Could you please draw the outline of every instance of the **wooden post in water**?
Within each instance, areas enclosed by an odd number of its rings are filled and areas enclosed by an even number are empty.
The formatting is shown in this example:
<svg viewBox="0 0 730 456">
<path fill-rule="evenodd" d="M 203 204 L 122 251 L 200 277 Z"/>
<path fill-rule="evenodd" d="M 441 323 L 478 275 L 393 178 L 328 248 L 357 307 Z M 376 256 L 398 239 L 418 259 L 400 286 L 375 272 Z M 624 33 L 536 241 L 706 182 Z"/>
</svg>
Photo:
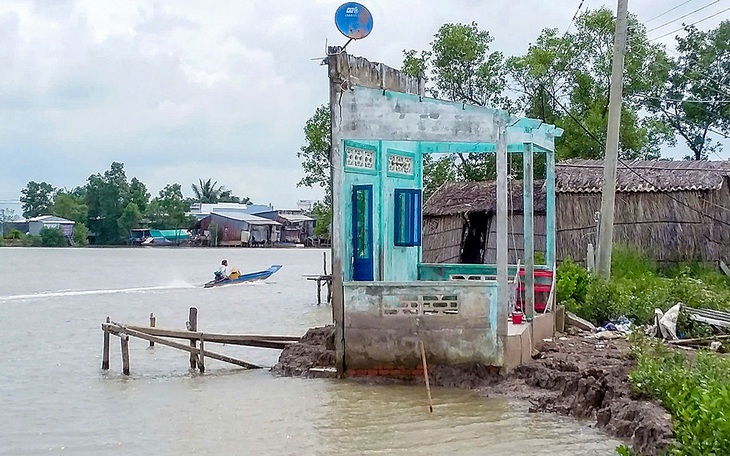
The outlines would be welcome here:
<svg viewBox="0 0 730 456">
<path fill-rule="evenodd" d="M 109 370 L 110 350 L 110 334 L 105 328 L 103 336 L 103 354 L 102 367 L 101 365 L 102 370 Z M 110 323 L 110 317 L 106 317 L 106 323 Z"/>
<path fill-rule="evenodd" d="M 190 331 L 197 332 L 197 313 L 198 309 L 195 307 L 189 307 L 189 316 L 188 320 L 187 329 Z M 190 369 L 196 369 L 198 362 L 198 357 L 195 353 L 191 352 L 190 357 Z M 196 347 L 196 342 L 193 338 L 190 341 L 190 346 L 194 348 Z"/>
<path fill-rule="evenodd" d="M 321 278 L 319 278 L 316 280 L 317 286 L 317 304 L 318 306 L 321 305 L 321 287 L 322 285 Z"/>
<path fill-rule="evenodd" d="M 155 328 L 156 324 L 156 318 L 154 315 L 154 313 L 150 313 L 150 326 L 151 328 Z M 155 343 L 151 341 L 149 343 L 149 347 L 154 347 Z"/>
<path fill-rule="evenodd" d="M 429 401 L 429 410 L 432 414 L 433 410 L 433 404 L 428 373 L 424 342 L 420 339 L 419 342 L 425 379 L 426 388 Z"/>
<path fill-rule="evenodd" d="M 127 334 L 120 334 L 121 346 L 122 357 L 123 371 L 123 375 L 130 375 L 129 354 L 129 349 L 128 345 L 129 337 Z"/>
<path fill-rule="evenodd" d="M 323 252 L 323 275 L 326 276 L 327 274 L 327 261 L 326 252 Z"/>
<path fill-rule="evenodd" d="M 200 372 L 203 373 L 205 372 L 204 350 L 204 337 L 202 333 L 200 335 L 200 343 L 199 360 L 198 367 Z"/>
</svg>

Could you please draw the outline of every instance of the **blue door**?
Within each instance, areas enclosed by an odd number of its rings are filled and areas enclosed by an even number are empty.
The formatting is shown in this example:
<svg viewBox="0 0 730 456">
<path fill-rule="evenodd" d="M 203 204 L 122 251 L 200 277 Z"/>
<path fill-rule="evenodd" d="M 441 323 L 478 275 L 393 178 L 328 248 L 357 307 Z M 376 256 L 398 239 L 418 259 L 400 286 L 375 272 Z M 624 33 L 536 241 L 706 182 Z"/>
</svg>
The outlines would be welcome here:
<svg viewBox="0 0 730 456">
<path fill-rule="evenodd" d="M 372 212 L 373 200 L 373 185 L 353 185 L 352 201 L 353 215 L 352 223 L 353 231 L 353 280 L 358 281 L 373 281 L 373 216 Z"/>
</svg>

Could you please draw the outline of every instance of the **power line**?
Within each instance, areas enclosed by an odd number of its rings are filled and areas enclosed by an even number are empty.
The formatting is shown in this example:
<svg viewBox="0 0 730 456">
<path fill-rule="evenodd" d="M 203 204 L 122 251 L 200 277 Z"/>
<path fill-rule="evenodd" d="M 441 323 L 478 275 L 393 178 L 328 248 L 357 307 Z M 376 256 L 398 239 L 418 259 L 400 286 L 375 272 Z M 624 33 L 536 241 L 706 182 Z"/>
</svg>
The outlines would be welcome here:
<svg viewBox="0 0 730 456">
<path fill-rule="evenodd" d="M 655 20 L 677 9 L 694 0 L 686 0 L 686 1 L 662 13 L 644 22 L 646 24 Z"/>
<path fill-rule="evenodd" d="M 672 20 L 648 30 L 647 29 L 647 33 L 651 32 L 664 27 L 681 19 L 685 18 L 705 9 L 723 0 L 714 0 L 714 1 L 689 13 Z"/>
<path fill-rule="evenodd" d="M 580 2 L 577 9 L 570 22 L 567 28 L 566 29 L 564 36 L 569 32 L 570 28 L 574 22 L 578 15 L 583 5 L 585 0 L 580 0 Z"/>
<path fill-rule="evenodd" d="M 726 12 L 730 11 L 730 7 L 721 11 L 706 17 L 688 25 L 689 26 L 695 25 L 717 16 Z M 651 41 L 655 41 L 677 32 L 684 30 L 687 27 L 685 26 L 677 29 L 655 38 L 648 40 Z"/>
<path fill-rule="evenodd" d="M 550 91 L 546 91 L 564 112 L 595 141 L 603 148 L 604 144 L 574 116 L 560 102 Z M 725 225 L 730 226 L 730 223 L 724 221 L 716 218 L 700 210 L 695 208 L 680 200 L 668 193 L 664 193 L 668 198 L 693 211 L 714 221 Z M 658 186 L 633 169 L 620 158 L 618 158 L 618 162 L 625 168 L 653 187 L 658 188 Z M 730 208 L 729 208 L 706 201 L 704 202 L 718 207 L 729 212 Z"/>
<path fill-rule="evenodd" d="M 645 95 L 639 94 L 634 95 L 636 96 L 659 101 L 672 102 L 683 103 L 687 103 L 710 104 L 717 103 L 721 104 L 730 103 L 730 100 L 703 100 L 681 99 L 663 98 Z"/>
</svg>

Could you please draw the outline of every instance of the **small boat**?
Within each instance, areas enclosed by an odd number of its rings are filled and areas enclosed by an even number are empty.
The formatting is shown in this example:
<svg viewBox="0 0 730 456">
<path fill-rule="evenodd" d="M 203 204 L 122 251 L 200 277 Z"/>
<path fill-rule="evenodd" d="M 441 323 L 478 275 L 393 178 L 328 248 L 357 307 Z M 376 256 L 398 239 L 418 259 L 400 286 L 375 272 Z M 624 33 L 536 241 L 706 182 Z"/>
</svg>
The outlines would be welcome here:
<svg viewBox="0 0 730 456">
<path fill-rule="evenodd" d="M 282 268 L 282 265 L 273 265 L 266 270 L 242 274 L 237 278 L 218 281 L 214 280 L 206 283 L 203 288 L 208 288 L 239 283 L 261 280 L 265 280 Z"/>
</svg>

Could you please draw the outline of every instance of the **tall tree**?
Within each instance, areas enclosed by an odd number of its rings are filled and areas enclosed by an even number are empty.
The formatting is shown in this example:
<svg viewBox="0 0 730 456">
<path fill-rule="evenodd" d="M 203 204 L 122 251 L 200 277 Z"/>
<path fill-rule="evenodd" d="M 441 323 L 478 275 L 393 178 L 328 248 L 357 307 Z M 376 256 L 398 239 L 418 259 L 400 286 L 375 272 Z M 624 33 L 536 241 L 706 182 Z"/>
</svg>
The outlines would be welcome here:
<svg viewBox="0 0 730 456">
<path fill-rule="evenodd" d="M 518 86 L 520 96 L 518 103 L 520 110 L 530 117 L 540 118 L 563 128 L 566 133 L 556 142 L 557 158 L 600 158 L 605 151 L 600 142 L 605 142 L 608 119 L 608 106 L 615 25 L 615 18 L 611 10 L 602 8 L 584 12 L 577 18 L 575 32 L 560 35 L 556 29 L 545 29 L 524 56 L 511 57 L 507 64 L 511 76 Z M 662 83 L 667 73 L 668 59 L 661 46 L 648 41 L 645 27 L 631 14 L 629 20 L 629 43 L 625 59 L 624 84 L 625 99 L 622 110 L 620 153 L 623 158 L 658 158 L 660 144 L 671 137 L 671 133 L 663 123 L 642 115 L 642 111 L 646 106 L 644 100 L 634 96 Z"/>
<path fill-rule="evenodd" d="M 88 207 L 81 198 L 69 193 L 63 191 L 59 191 L 54 198 L 54 202 L 51 208 L 51 214 L 60 217 L 75 221 L 77 223 L 87 223 Z"/>
<path fill-rule="evenodd" d="M 304 177 L 298 182 L 297 186 L 313 187 L 317 186 L 323 188 L 325 193 L 324 200 L 325 205 L 331 205 L 331 161 L 330 157 L 331 139 L 331 121 L 329 107 L 321 104 L 316 110 L 312 117 L 304 125 L 305 143 L 297 153 L 297 157 L 301 159 L 304 172 Z"/>
<path fill-rule="evenodd" d="M 189 211 L 189 205 L 183 197 L 180 184 L 167 184 L 149 204 L 148 215 L 153 227 L 161 229 L 187 229 L 191 222 L 191 218 L 185 213 Z"/>
<path fill-rule="evenodd" d="M 144 213 L 146 210 L 151 196 L 147 189 L 146 185 L 140 181 L 135 177 L 133 177 L 130 182 L 129 191 L 129 202 L 135 204 L 140 212 Z"/>
<path fill-rule="evenodd" d="M 142 219 L 142 214 L 139 209 L 135 202 L 129 202 L 122 212 L 120 216 L 118 221 L 120 228 L 126 232 L 128 232 L 133 229 L 138 228 Z"/>
<path fill-rule="evenodd" d="M 718 137 L 730 135 L 730 21 L 724 21 L 716 29 L 702 32 L 692 25 L 686 27 L 687 35 L 677 38 L 678 57 L 671 60 L 668 73 L 661 84 L 657 84 L 649 89 L 645 99 L 651 112 L 658 114 L 685 142 L 692 152 L 692 159 L 699 160 L 708 158 L 709 154 L 719 152 L 723 149 Z"/>
<path fill-rule="evenodd" d="M 31 180 L 21 192 L 20 202 L 22 203 L 23 217 L 28 218 L 37 217 L 43 215 L 49 215 L 53 201 L 55 189 L 52 185 L 45 182 L 39 183 Z"/>
<path fill-rule="evenodd" d="M 96 233 L 96 239 L 99 244 L 122 244 L 128 235 L 127 231 L 119 225 L 119 219 L 130 198 L 130 187 L 124 169 L 123 163 L 113 162 L 109 170 L 105 171 L 103 175 L 97 173 L 89 177 L 85 191 L 89 214 L 90 229 Z"/>
<path fill-rule="evenodd" d="M 200 179 L 198 184 L 192 184 L 191 186 L 194 196 L 195 201 L 201 203 L 217 203 L 222 191 L 222 186 L 218 186 L 217 181 L 212 181 L 212 177 L 206 180 Z"/>
</svg>

